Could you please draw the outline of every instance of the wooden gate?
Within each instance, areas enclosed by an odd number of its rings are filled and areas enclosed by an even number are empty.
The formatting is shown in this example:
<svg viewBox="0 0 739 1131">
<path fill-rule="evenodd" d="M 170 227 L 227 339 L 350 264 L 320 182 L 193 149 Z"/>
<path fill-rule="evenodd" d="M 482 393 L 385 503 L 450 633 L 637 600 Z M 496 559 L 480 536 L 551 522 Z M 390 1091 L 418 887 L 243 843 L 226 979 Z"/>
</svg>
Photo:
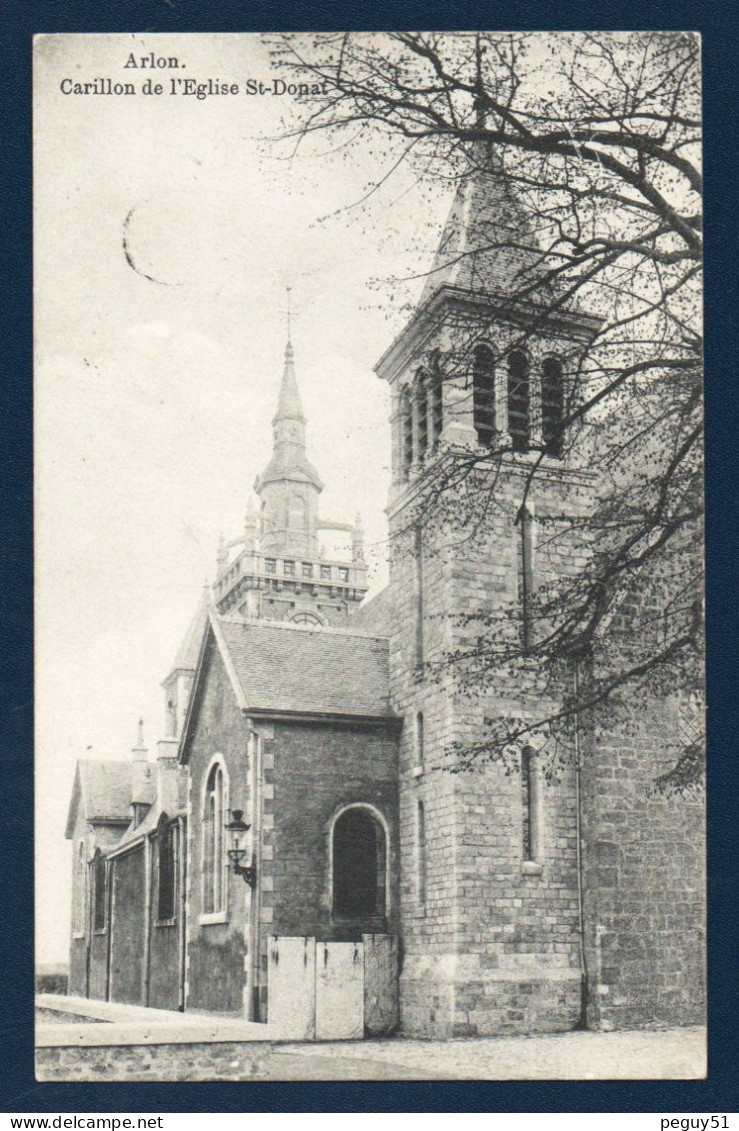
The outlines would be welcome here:
<svg viewBox="0 0 739 1131">
<path fill-rule="evenodd" d="M 270 937 L 268 943 L 268 1023 L 285 1039 L 359 1039 L 366 1034 L 381 1035 L 392 1032 L 397 1024 L 397 940 L 387 935 L 366 935 L 361 942 L 318 942 L 312 937 Z"/>
</svg>

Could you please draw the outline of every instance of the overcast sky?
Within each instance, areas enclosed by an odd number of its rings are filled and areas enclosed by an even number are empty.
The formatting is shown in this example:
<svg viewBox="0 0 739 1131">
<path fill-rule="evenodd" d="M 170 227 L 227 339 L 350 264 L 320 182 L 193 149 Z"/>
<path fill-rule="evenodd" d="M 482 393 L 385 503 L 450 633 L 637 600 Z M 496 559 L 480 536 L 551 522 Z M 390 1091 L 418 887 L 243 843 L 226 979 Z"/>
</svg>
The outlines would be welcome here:
<svg viewBox="0 0 739 1131">
<path fill-rule="evenodd" d="M 323 143 L 293 162 L 276 141 L 289 96 L 161 97 L 62 94 L 61 86 L 104 78 L 141 85 L 150 72 L 124 68 L 129 53 L 177 56 L 186 69 L 153 73 L 166 87 L 172 75 L 231 82 L 272 78 L 266 46 L 255 36 L 48 36 L 37 40 L 35 60 L 37 693 L 37 846 L 40 888 L 37 906 L 37 961 L 66 960 L 68 945 L 70 866 L 64 827 L 77 758 L 128 758 L 141 714 L 152 758 L 164 725 L 161 687 L 207 578 L 214 579 L 217 536 L 238 537 L 254 477 L 266 466 L 286 336 L 285 285 L 292 284 L 297 375 L 308 421 L 308 452 L 325 482 L 321 516 L 348 522 L 362 511 L 375 586 L 383 581 L 389 453 L 388 391 L 371 369 L 399 327 L 370 281 L 428 267 L 450 199 L 442 194 L 432 203 L 398 179 L 374 199 L 363 216 L 342 210 L 362 196 L 373 168 L 343 161 Z M 417 295 L 419 283 L 411 283 L 394 296 Z"/>
</svg>

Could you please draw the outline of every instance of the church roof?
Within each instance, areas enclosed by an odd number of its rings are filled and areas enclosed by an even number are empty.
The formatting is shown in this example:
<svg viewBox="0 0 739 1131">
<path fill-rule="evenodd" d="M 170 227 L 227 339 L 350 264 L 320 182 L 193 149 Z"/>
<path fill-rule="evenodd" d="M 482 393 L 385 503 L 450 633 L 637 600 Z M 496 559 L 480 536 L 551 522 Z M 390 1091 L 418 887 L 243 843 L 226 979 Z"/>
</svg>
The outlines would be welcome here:
<svg viewBox="0 0 739 1131">
<path fill-rule="evenodd" d="M 389 636 L 392 632 L 394 621 L 394 606 L 390 586 L 386 586 L 371 597 L 365 599 L 362 603 L 351 615 L 350 625 L 363 631 L 376 633 L 383 636 Z"/>
<path fill-rule="evenodd" d="M 197 664 L 201 642 L 208 618 L 208 613 L 211 603 L 210 588 L 206 585 L 197 610 L 182 640 L 171 669 L 170 674 L 179 670 L 195 670 Z"/>
<path fill-rule="evenodd" d="M 130 817 L 132 780 L 131 761 L 80 760 L 78 761 L 65 836 L 70 839 L 73 834 L 78 808 L 81 803 L 85 819 L 90 822 L 115 821 L 127 821 Z"/>
<path fill-rule="evenodd" d="M 211 623 L 232 679 L 236 681 L 237 697 L 243 709 L 250 712 L 344 716 L 348 718 L 394 718 L 389 699 L 389 643 L 387 638 L 349 630 L 222 618 L 212 615 Z"/>
<path fill-rule="evenodd" d="M 531 285 L 547 268 L 526 211 L 509 180 L 499 166 L 490 170 L 477 169 L 461 180 L 431 269 L 426 279 L 421 298 L 421 306 L 444 284 L 479 294 L 514 294 Z"/>
</svg>

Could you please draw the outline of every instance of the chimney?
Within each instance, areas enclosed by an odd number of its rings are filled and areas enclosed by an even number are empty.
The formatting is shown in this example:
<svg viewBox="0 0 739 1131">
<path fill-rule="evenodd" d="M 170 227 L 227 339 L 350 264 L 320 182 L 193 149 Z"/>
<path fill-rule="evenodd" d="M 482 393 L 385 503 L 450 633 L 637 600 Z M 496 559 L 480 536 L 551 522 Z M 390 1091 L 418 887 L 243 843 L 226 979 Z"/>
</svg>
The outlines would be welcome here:
<svg viewBox="0 0 739 1131">
<path fill-rule="evenodd" d="M 144 746 L 143 720 L 139 719 L 138 726 L 137 743 L 132 749 L 131 803 L 133 808 L 134 824 L 138 825 L 145 814 L 154 798 L 154 766 L 148 762 L 148 749 Z"/>
</svg>

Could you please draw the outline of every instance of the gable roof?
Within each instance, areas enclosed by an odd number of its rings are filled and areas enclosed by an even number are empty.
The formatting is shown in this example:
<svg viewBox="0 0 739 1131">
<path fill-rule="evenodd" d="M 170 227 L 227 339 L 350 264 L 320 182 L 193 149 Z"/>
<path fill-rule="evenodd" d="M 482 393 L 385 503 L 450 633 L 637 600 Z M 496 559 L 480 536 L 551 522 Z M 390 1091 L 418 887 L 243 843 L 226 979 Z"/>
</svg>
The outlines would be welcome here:
<svg viewBox="0 0 739 1131">
<path fill-rule="evenodd" d="M 132 779 L 131 761 L 80 760 L 77 764 L 65 835 L 69 840 L 73 835 L 80 804 L 86 820 L 90 822 L 127 822 L 130 818 Z"/>
<path fill-rule="evenodd" d="M 244 710 L 257 713 L 280 713 L 343 716 L 350 718 L 393 718 L 389 700 L 389 643 L 387 638 L 349 630 L 212 617 L 220 647 L 225 649 L 239 685 L 241 704 Z"/>
<path fill-rule="evenodd" d="M 387 638 L 360 631 L 224 617 L 211 610 L 210 627 L 203 640 L 200 659 L 180 744 L 180 761 L 187 761 L 187 750 L 200 699 L 210 640 L 217 649 L 231 684 L 237 704 L 244 713 L 260 716 L 293 716 L 355 720 L 393 720 L 397 717 L 391 709 L 389 693 L 389 642 Z"/>
</svg>

